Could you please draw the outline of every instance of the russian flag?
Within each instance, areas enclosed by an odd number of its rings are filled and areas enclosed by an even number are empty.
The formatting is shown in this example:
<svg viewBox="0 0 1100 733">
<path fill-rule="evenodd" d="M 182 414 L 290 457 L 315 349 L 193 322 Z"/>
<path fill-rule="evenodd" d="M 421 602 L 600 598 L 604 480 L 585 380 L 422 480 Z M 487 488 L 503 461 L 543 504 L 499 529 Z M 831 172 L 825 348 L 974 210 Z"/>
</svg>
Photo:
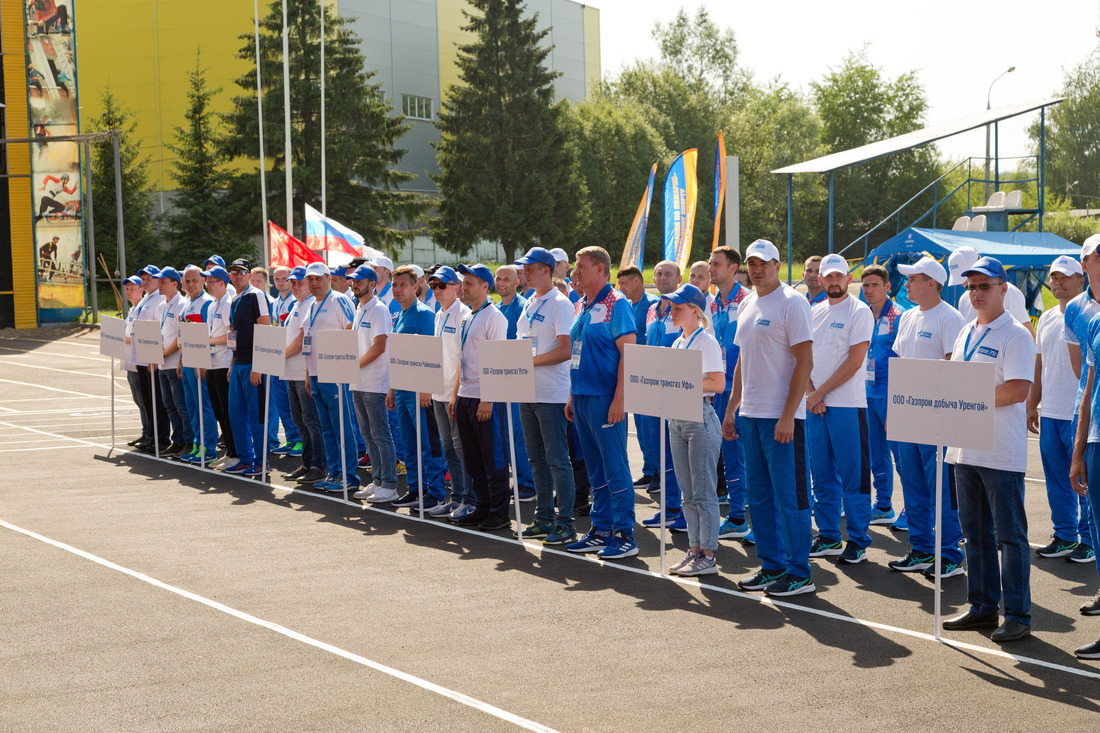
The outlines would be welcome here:
<svg viewBox="0 0 1100 733">
<path fill-rule="evenodd" d="M 345 253 L 354 257 L 362 256 L 365 241 L 362 236 L 335 221 L 324 216 L 306 203 L 305 208 L 305 245 L 312 250 L 325 250 Z"/>
</svg>

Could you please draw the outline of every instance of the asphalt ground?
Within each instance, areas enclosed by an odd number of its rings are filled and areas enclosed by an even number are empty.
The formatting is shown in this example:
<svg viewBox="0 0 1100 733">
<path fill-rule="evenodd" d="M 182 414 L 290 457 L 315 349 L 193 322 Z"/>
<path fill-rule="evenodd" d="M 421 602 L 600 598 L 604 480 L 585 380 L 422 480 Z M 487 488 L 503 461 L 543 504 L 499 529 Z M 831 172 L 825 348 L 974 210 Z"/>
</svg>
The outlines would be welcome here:
<svg viewBox="0 0 1100 733">
<path fill-rule="evenodd" d="M 124 450 L 141 429 L 123 375 L 116 375 L 116 450 L 111 446 L 110 360 L 99 355 L 96 331 L 0 332 L 0 730 L 535 730 L 588 731 L 711 729 L 746 725 L 765 730 L 959 729 L 986 730 L 1085 729 L 1100 709 L 1100 664 L 1075 660 L 1071 650 L 1100 636 L 1100 618 L 1078 616 L 1077 608 L 1098 587 L 1097 567 L 1036 558 L 1032 565 L 1033 637 L 1001 648 L 978 632 L 945 633 L 943 643 L 932 637 L 933 586 L 923 578 L 889 571 L 885 564 L 908 550 L 906 536 L 875 526 L 868 562 L 847 568 L 827 559 L 812 560 L 818 593 L 776 602 L 736 591 L 735 581 L 757 568 L 752 548 L 724 540 L 719 553 L 720 574 L 700 582 L 659 577 L 657 532 L 638 528 L 640 556 L 607 563 L 490 535 L 311 492 L 200 470 Z M 1030 440 L 1027 491 L 1031 542 L 1044 545 L 1051 530 L 1036 440 Z M 965 579 L 944 580 L 944 615 L 964 607 Z M 638 519 L 656 510 L 650 496 L 638 492 Z M 673 561 L 686 549 L 685 534 L 668 540 Z M 640 455 L 632 438 L 632 464 L 640 474 Z M 274 458 L 275 476 L 294 459 Z"/>
</svg>

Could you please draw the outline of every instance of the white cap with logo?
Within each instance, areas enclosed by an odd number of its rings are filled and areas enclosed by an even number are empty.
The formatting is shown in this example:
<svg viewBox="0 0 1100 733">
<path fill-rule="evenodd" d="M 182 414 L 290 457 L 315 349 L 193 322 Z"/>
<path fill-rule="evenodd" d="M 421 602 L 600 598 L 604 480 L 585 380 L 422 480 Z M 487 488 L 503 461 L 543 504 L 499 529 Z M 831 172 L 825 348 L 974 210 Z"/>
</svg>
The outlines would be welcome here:
<svg viewBox="0 0 1100 733">
<path fill-rule="evenodd" d="M 975 248 L 967 246 L 963 246 L 956 249 L 948 258 L 948 270 L 950 273 L 950 281 L 947 285 L 963 285 L 966 279 L 961 274 L 969 269 L 981 256 Z"/>
<path fill-rule="evenodd" d="M 1066 255 L 1062 255 L 1055 259 L 1049 268 L 1051 272 L 1057 272 L 1067 276 L 1078 275 L 1083 274 L 1082 265 L 1075 259 Z"/>
<path fill-rule="evenodd" d="M 765 262 L 773 260 L 779 262 L 780 258 L 778 249 L 770 241 L 762 239 L 757 239 L 746 248 L 744 260 L 755 257 Z"/>
<path fill-rule="evenodd" d="M 933 258 L 927 255 L 912 265 L 898 265 L 898 270 L 903 274 L 907 276 L 917 274 L 921 274 L 931 278 L 942 285 L 947 281 L 947 273 L 943 266 Z"/>
<path fill-rule="evenodd" d="M 824 256 L 820 262 L 819 276 L 823 277 L 831 273 L 839 273 L 848 274 L 849 272 L 847 261 L 839 254 L 834 253 Z"/>
<path fill-rule="evenodd" d="M 1081 251 L 1081 257 L 1083 258 L 1097 251 L 1100 246 L 1100 234 L 1093 234 L 1083 241 Z"/>
</svg>

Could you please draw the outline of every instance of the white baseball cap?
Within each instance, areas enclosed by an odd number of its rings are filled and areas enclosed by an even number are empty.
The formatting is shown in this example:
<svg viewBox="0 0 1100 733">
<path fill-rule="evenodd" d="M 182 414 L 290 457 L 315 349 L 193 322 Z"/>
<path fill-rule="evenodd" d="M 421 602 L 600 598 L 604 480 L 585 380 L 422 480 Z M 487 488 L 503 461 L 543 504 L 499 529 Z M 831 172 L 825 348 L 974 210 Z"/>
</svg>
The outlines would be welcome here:
<svg viewBox="0 0 1100 733">
<path fill-rule="evenodd" d="M 392 272 L 394 269 L 393 263 L 391 259 L 385 256 L 378 256 L 371 263 L 374 268 L 383 267 Z"/>
<path fill-rule="evenodd" d="M 772 242 L 762 239 L 757 239 L 747 247 L 744 258 L 746 261 L 750 258 L 755 257 L 765 262 L 772 260 L 779 262 L 780 258 L 778 250 Z"/>
<path fill-rule="evenodd" d="M 1056 258 L 1050 266 L 1050 272 L 1057 272 L 1067 276 L 1078 275 L 1083 274 L 1082 266 L 1077 260 L 1071 257 L 1063 255 Z"/>
<path fill-rule="evenodd" d="M 920 274 L 928 276 L 943 285 L 947 279 L 947 273 L 943 266 L 933 258 L 929 256 L 925 256 L 913 265 L 898 265 L 898 270 L 903 274 L 908 276 L 916 274 Z"/>
<path fill-rule="evenodd" d="M 956 249 L 948 258 L 948 270 L 950 273 L 950 281 L 947 285 L 960 285 L 964 284 L 965 280 L 962 273 L 969 269 L 981 256 L 975 248 L 967 246 L 963 246 Z"/>
<path fill-rule="evenodd" d="M 568 262 L 569 258 L 568 254 L 561 248 L 555 248 L 550 250 L 550 254 L 555 258 L 555 262 Z"/>
<path fill-rule="evenodd" d="M 1081 253 L 1082 258 L 1096 252 L 1099 247 L 1100 249 L 1100 234 L 1094 234 L 1085 239 L 1082 244 Z"/>
<path fill-rule="evenodd" d="M 305 276 L 321 276 L 330 275 L 329 267 L 322 262 L 312 262 L 306 268 Z"/>
<path fill-rule="evenodd" d="M 823 257 L 820 263 L 820 268 L 819 275 L 823 277 L 831 273 L 838 273 L 849 274 L 849 269 L 846 261 L 841 255 L 833 253 Z"/>
<path fill-rule="evenodd" d="M 424 277 L 425 273 L 423 269 L 419 265 L 413 264 L 408 265 L 416 274 L 418 279 Z"/>
</svg>

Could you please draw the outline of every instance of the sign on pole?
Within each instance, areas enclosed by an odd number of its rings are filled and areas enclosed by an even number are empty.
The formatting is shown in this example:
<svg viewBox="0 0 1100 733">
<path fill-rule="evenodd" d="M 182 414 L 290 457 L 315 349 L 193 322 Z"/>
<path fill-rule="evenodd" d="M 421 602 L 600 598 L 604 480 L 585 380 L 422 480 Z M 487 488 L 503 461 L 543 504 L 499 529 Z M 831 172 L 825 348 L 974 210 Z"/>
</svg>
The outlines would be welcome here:
<svg viewBox="0 0 1100 733">
<path fill-rule="evenodd" d="M 387 340 L 390 365 L 389 369 L 390 385 L 393 389 L 437 394 L 442 392 L 444 387 L 443 358 L 442 338 L 430 336 L 391 333 Z"/>
<path fill-rule="evenodd" d="M 197 369 L 212 369 L 211 351 L 209 340 L 209 324 L 198 322 L 181 322 L 179 342 L 181 353 L 181 363 L 183 367 Z"/>
<path fill-rule="evenodd" d="M 625 409 L 631 413 L 667 418 L 701 422 L 703 414 L 702 365 L 702 351 L 627 344 L 624 353 L 624 395 Z"/>
<path fill-rule="evenodd" d="M 283 378 L 285 371 L 286 330 L 281 327 L 277 326 L 255 325 L 254 330 L 252 371 L 267 375 Z"/>
<path fill-rule="evenodd" d="M 125 342 L 125 320 L 107 316 L 102 316 L 100 323 L 100 340 L 99 349 L 101 355 L 119 359 L 126 359 L 128 348 Z"/>
<path fill-rule="evenodd" d="M 132 340 L 135 344 L 135 354 L 137 363 L 151 364 L 160 367 L 163 362 L 163 345 L 159 321 L 135 321 Z"/>
<path fill-rule="evenodd" d="M 488 395 L 496 402 L 517 403 L 532 403 L 536 401 L 533 360 L 533 355 L 529 340 L 494 340 L 482 342 L 479 346 L 479 362 L 481 371 L 480 386 L 483 394 Z"/>
<path fill-rule="evenodd" d="M 359 354 L 357 334 L 351 330 L 327 330 L 317 332 L 314 348 L 317 354 L 318 370 L 317 377 L 319 382 L 343 384 L 359 382 Z"/>
</svg>

